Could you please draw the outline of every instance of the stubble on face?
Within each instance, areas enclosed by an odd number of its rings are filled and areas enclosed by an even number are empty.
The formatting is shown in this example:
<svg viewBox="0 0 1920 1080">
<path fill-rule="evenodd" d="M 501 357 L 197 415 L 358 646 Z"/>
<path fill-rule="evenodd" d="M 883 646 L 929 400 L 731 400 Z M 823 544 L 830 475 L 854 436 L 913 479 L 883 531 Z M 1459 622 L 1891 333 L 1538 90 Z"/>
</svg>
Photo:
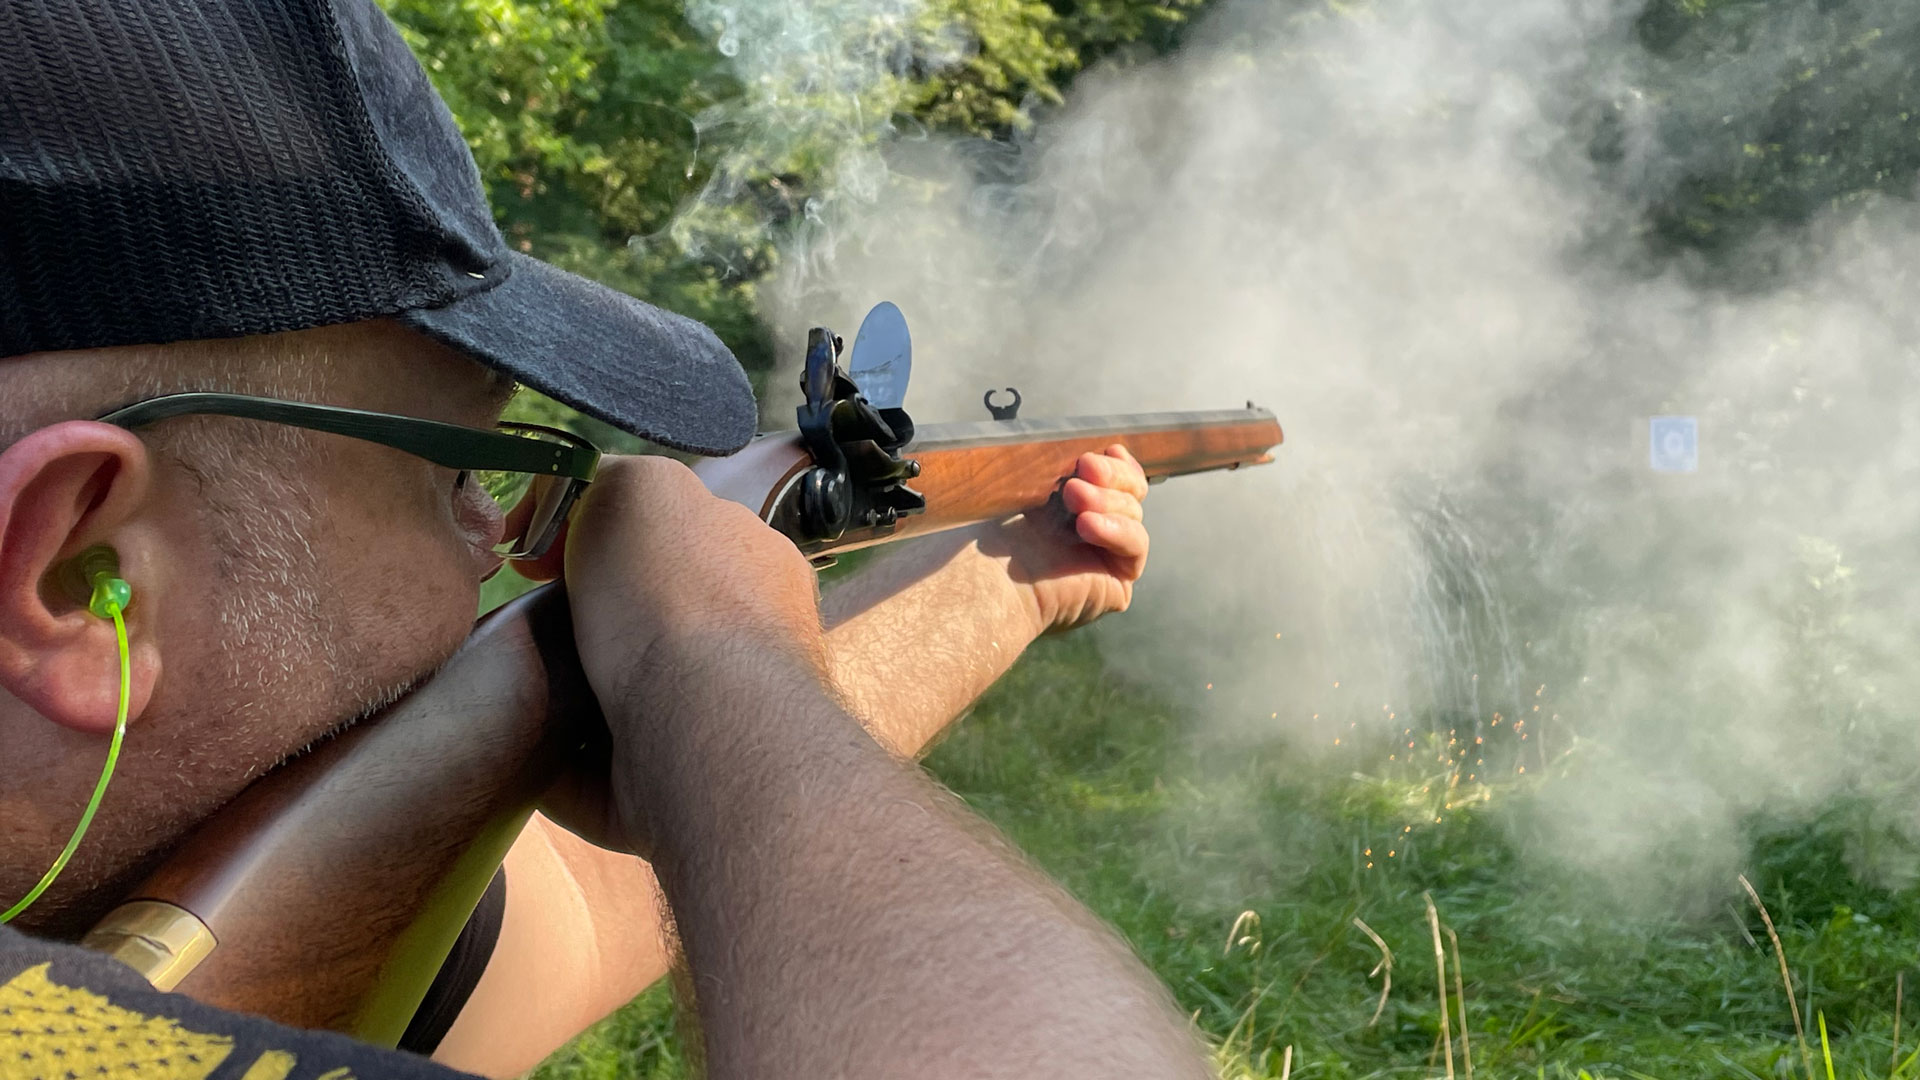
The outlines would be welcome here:
<svg viewBox="0 0 1920 1080">
<path fill-rule="evenodd" d="M 208 665 L 207 698 L 226 703 L 222 742 L 264 771 L 323 737 L 392 703 L 443 658 L 425 655 L 409 666 L 419 670 L 397 678 L 368 662 L 366 643 L 359 641 L 348 609 L 354 593 L 350 572 L 327 552 L 324 524 L 335 509 L 328 485 L 299 475 L 283 460 L 262 468 L 259 457 L 244 487 L 212 482 L 211 477 L 236 475 L 230 445 L 186 468 L 202 480 L 213 570 L 207 603 L 213 617 L 219 650 Z M 304 446 L 295 459 L 315 460 L 315 448 Z M 289 730 L 289 721 L 303 714 L 309 718 Z"/>
<path fill-rule="evenodd" d="M 215 419 L 223 438 L 174 438 L 171 455 L 201 500 L 210 565 L 208 606 L 218 649 L 202 659 L 196 679 L 202 700 L 224 703 L 220 718 L 204 717 L 198 728 L 217 726 L 218 736 L 188 749 L 203 765 L 222 772 L 244 760 L 251 775 L 266 771 L 325 737 L 392 704 L 446 661 L 472 622 L 478 581 L 437 527 L 445 524 L 417 504 L 450 495 L 433 487 L 452 478 L 399 451 L 289 427 Z M 309 334 L 287 355 L 277 386 L 309 381 L 289 398 L 429 416 L 425 402 L 488 378 L 479 367 L 397 327 L 370 326 Z M 369 396 L 369 386 L 389 386 L 412 350 L 420 381 L 412 394 Z"/>
<path fill-rule="evenodd" d="M 147 437 L 156 455 L 175 471 L 181 495 L 196 504 L 200 593 L 173 599 L 195 607 L 200 640 L 167 642 L 165 672 L 152 705 L 129 735 L 121 770 L 94 830 L 61 885 L 22 921 L 30 928 L 72 937 L 139 881 L 178 840 L 257 777 L 329 735 L 390 705 L 444 663 L 470 627 L 478 583 L 421 504 L 444 478 L 393 450 L 288 427 L 222 418 L 184 418 Z M 220 389 L 421 415 L 394 399 L 367 400 L 365 385 L 392 377 L 396 346 L 438 347 L 406 340 L 396 328 L 292 334 L 263 367 L 244 379 L 202 380 L 181 389 Z M 421 394 L 432 395 L 435 380 L 486 379 L 471 362 L 442 355 L 423 367 Z"/>
<path fill-rule="evenodd" d="M 367 551 L 343 550 L 334 523 L 361 511 L 351 498 L 368 480 L 352 458 L 395 457 L 400 453 L 281 425 L 208 419 L 219 434 L 197 438 L 187 430 L 168 440 L 166 453 L 191 482 L 200 501 L 211 571 L 206 606 L 213 616 L 216 653 L 201 668 L 205 698 L 226 703 L 221 742 L 260 770 L 276 765 L 318 738 L 390 704 L 446 659 L 446 633 L 422 653 L 425 642 L 387 639 L 354 610 L 373 600 L 361 588 L 377 569 Z M 367 407 L 357 392 L 364 383 L 392 377 L 391 333 L 338 331 L 284 348 L 269 379 L 278 397 Z M 464 626 L 472 614 L 470 601 L 440 623 Z"/>
</svg>

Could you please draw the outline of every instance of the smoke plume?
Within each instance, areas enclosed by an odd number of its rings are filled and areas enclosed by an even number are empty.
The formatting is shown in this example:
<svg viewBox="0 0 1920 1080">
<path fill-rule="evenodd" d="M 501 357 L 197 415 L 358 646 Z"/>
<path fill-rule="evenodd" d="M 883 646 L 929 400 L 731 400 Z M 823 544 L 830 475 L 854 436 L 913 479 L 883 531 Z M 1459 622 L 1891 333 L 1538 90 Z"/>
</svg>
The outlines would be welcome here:
<svg viewBox="0 0 1920 1080">
<path fill-rule="evenodd" d="M 1388 753 L 1466 785 L 1515 780 L 1515 826 L 1539 858 L 1673 902 L 1731 886 L 1748 814 L 1810 810 L 1839 794 L 1867 797 L 1894 842 L 1860 868 L 1889 881 L 1913 876 L 1920 729 L 1911 716 L 1920 640 L 1913 548 L 1920 523 L 1917 263 L 1920 221 L 1903 201 L 1851 208 L 1751 241 L 1771 276 L 1731 289 L 1695 259 L 1649 255 L 1643 211 L 1727 140 L 1689 140 L 1778 78 L 1789 53 L 1766 42 L 1681 77 L 1637 44 L 1631 8 L 1599 0 L 1402 0 L 1322 8 L 1246 0 L 1215 8 L 1191 44 L 1170 60 L 1085 73 L 1066 107 L 1011 144 L 885 139 L 865 162 L 878 181 L 822 220 L 807 257 L 792 260 L 769 297 L 786 343 L 821 321 L 851 332 L 868 305 L 891 298 L 910 318 L 918 361 L 907 403 L 921 422 L 980 418 L 983 389 L 1017 385 L 1031 415 L 1233 407 L 1249 399 L 1277 411 L 1288 436 L 1276 466 L 1160 486 L 1148 504 L 1156 551 L 1134 613 L 1101 629 L 1111 666 L 1148 675 L 1221 736 L 1290 742 L 1307 759 L 1363 769 Z M 1656 414 L 1698 418 L 1698 471 L 1653 472 L 1647 426 Z M 1911 27 L 1920 12 L 1888 2 L 1881 21 Z M 1615 149 L 1593 153 L 1599 124 Z"/>
</svg>

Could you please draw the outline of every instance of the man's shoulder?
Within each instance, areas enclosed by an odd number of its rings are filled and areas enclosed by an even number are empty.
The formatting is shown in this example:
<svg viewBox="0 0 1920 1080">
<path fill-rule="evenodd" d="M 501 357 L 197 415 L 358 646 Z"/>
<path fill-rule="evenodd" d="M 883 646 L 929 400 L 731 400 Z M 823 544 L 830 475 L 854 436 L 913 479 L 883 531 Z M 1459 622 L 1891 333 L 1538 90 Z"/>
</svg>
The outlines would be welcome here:
<svg viewBox="0 0 1920 1080">
<path fill-rule="evenodd" d="M 0 1080 L 72 1080 L 76 1078 L 167 1080 L 342 1080 L 390 1077 L 423 1080 L 454 1080 L 461 1075 L 416 1056 L 373 1048 L 337 1035 L 291 1029 L 258 1018 L 205 1006 L 183 995 L 158 992 L 117 962 L 73 946 L 43 942 L 0 926 Z"/>
</svg>

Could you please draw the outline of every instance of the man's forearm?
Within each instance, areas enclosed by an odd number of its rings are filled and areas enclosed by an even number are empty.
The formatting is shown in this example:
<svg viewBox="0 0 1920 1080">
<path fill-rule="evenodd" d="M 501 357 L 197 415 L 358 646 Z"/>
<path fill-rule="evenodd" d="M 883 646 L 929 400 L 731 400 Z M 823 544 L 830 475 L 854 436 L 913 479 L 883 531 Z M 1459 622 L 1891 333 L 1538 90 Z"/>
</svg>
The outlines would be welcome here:
<svg viewBox="0 0 1920 1080">
<path fill-rule="evenodd" d="M 917 756 L 1014 662 L 1043 628 L 1031 592 L 1021 588 L 1008 576 L 1008 556 L 982 550 L 981 537 L 990 535 L 991 525 L 910 541 L 877 556 L 874 562 L 825 591 L 821 606 L 833 679 L 855 713 L 883 746 L 903 757 Z"/>
<path fill-rule="evenodd" d="M 647 865 L 632 856 L 591 847 L 538 817 L 511 853 L 505 938 L 459 1019 L 435 1055 L 437 1060 L 489 1076 L 518 1076 L 578 1032 L 667 973 L 670 956 L 659 893 Z M 917 756 L 1013 663 L 1039 630 L 1031 594 L 1009 580 L 1005 557 L 983 552 L 973 529 L 902 543 L 827 590 L 822 604 L 828 659 L 839 691 L 878 742 L 900 757 Z M 586 949 L 588 962 L 554 965 L 557 950 Z M 529 993 L 542 999 L 539 1014 L 528 1013 L 525 1002 Z"/>
<path fill-rule="evenodd" d="M 661 738 L 633 749 L 617 764 L 629 795 L 651 821 L 654 864 L 678 918 L 714 1076 L 1206 1076 L 1200 1052 L 1160 986 L 1117 938 L 1070 898 L 1028 868 L 981 822 L 968 816 L 913 767 L 889 756 L 803 676 L 739 650 L 724 684 L 698 665 L 648 686 L 644 699 L 614 706 L 702 718 L 661 727 Z M 738 665 L 769 666 L 742 679 Z"/>
</svg>

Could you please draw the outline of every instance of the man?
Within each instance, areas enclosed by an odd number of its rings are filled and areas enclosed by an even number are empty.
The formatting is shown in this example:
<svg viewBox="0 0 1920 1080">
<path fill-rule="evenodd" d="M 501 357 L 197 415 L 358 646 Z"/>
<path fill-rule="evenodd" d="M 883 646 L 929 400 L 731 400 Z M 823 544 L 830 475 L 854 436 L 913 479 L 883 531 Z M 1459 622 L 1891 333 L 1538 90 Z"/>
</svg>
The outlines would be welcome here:
<svg viewBox="0 0 1920 1080">
<path fill-rule="evenodd" d="M 543 824 L 515 854 L 524 896 L 589 867 L 604 879 L 567 897 L 590 916 L 566 942 L 603 954 L 595 993 L 545 1039 L 656 975 L 650 872 L 672 906 L 714 1075 L 1204 1075 L 1182 1021 L 1126 948 L 862 730 L 847 703 L 901 754 L 920 746 L 1039 631 L 1122 608 L 1145 553 L 1138 471 L 1121 451 L 1087 458 L 1065 496 L 1080 542 L 1028 521 L 927 545 L 835 598 L 825 635 L 810 572 L 789 543 L 664 459 L 608 459 L 574 518 L 561 556 L 469 474 L 499 465 L 423 458 L 402 435 L 430 422 L 485 432 L 519 381 L 649 439 L 699 453 L 728 453 L 751 435 L 755 408 L 738 366 L 707 330 L 504 250 L 468 154 L 398 35 L 369 1 L 0 0 L 0 747 L 0 888 L 11 902 L 55 862 L 97 772 L 122 694 L 112 678 L 115 633 L 61 584 L 76 555 L 106 544 L 129 583 L 129 732 L 116 779 L 78 857 L 18 925 L 52 937 L 73 937 L 186 832 L 284 757 L 400 696 L 449 656 L 467 631 L 478 583 L 506 550 L 568 580 L 580 655 L 612 735 L 608 813 L 591 838 L 653 862 L 597 853 Z M 1 1077 L 139 1071 L 146 1076 L 431 1075 L 434 1066 L 216 1012 L 145 988 L 108 962 L 0 930 Z M 894 636 L 952 599 L 989 607 L 958 642 L 954 673 L 888 705 L 886 654 L 902 640 L 935 656 L 936 636 Z M 526 945 L 510 916 L 501 957 Z M 507 1000 L 482 983 L 473 1008 Z"/>
</svg>

